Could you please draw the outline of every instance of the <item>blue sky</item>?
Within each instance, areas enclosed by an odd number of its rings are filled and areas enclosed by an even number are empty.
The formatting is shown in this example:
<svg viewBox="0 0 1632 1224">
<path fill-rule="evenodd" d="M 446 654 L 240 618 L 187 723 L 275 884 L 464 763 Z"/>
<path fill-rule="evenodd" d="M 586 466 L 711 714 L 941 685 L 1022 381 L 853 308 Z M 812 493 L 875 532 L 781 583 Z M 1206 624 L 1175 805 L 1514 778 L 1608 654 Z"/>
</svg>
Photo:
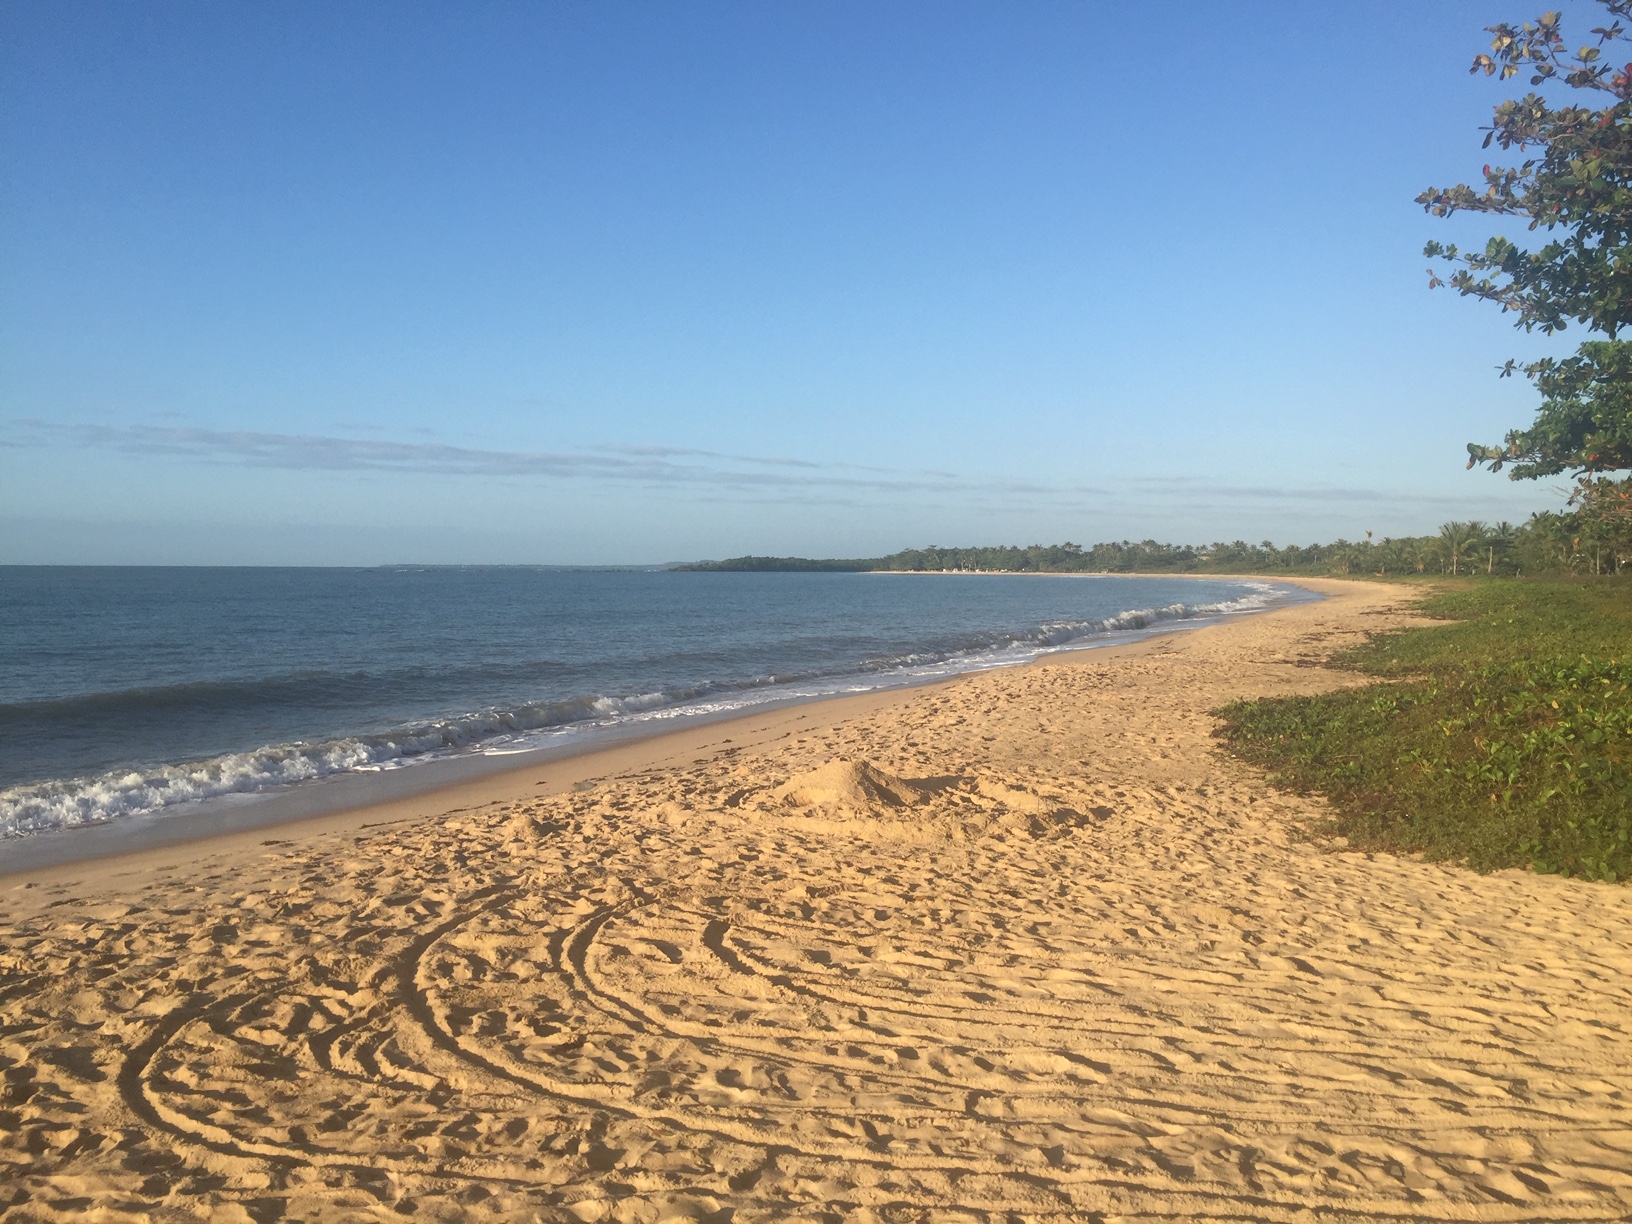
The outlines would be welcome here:
<svg viewBox="0 0 1632 1224">
<path fill-rule="evenodd" d="M 1529 421 L 1534 393 L 1493 368 L 1578 341 L 1518 334 L 1493 308 L 1427 290 L 1422 242 L 1487 232 L 1425 217 L 1413 195 L 1479 173 L 1479 132 L 1501 88 L 1465 72 L 1487 23 L 1534 16 L 1522 3 L 939 3 L 31 4 L 0 5 L 0 561 L 161 563 L 652 562 L 755 552 L 855 556 L 919 545 L 1131 538 L 1308 540 L 1427 532 L 1448 518 L 1518 519 L 1563 501 L 1557 486 L 1463 471 L 1464 445 Z M 1595 24 L 1575 7 L 1566 34 Z"/>
</svg>

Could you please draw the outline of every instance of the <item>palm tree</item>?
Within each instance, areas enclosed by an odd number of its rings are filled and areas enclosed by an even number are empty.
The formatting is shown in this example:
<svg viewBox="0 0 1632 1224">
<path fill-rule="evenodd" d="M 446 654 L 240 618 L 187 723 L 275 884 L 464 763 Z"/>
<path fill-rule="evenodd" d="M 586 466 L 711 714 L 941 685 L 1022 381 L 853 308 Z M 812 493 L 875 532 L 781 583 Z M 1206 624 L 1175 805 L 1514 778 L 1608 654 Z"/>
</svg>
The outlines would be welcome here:
<svg viewBox="0 0 1632 1224">
<path fill-rule="evenodd" d="M 1540 511 L 1532 514 L 1524 529 L 1524 534 L 1534 541 L 1545 565 L 1566 569 L 1573 568 L 1574 539 L 1569 518 L 1552 511 Z"/>
<path fill-rule="evenodd" d="M 1494 556 L 1500 553 L 1505 556 L 1516 544 L 1519 532 L 1510 522 L 1502 521 L 1487 531 L 1485 538 L 1487 550 L 1487 575 L 1493 573 Z"/>
<path fill-rule="evenodd" d="M 1428 566 L 1438 559 L 1440 550 L 1438 540 L 1433 537 L 1421 537 L 1414 542 L 1411 549 L 1413 562 L 1416 570 L 1419 574 L 1424 572 Z"/>
<path fill-rule="evenodd" d="M 1442 525 L 1438 541 L 1450 565 L 1452 576 L 1458 574 L 1460 563 L 1464 554 L 1480 542 L 1484 534 L 1484 524 L 1476 521 L 1452 521 Z"/>
<path fill-rule="evenodd" d="M 1385 538 L 1378 550 L 1379 559 L 1381 564 L 1381 572 L 1386 573 L 1392 570 L 1404 573 L 1411 565 L 1411 550 L 1408 542 L 1390 538 Z"/>
</svg>

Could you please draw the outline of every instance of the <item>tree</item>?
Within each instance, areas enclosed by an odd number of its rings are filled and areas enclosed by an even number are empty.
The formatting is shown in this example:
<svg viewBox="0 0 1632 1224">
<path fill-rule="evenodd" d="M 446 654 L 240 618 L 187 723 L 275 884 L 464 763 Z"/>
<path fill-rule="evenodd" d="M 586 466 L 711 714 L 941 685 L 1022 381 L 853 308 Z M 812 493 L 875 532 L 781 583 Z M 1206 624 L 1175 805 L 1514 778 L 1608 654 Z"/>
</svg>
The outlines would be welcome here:
<svg viewBox="0 0 1632 1224">
<path fill-rule="evenodd" d="M 1570 517 L 1551 511 L 1541 511 L 1532 514 L 1522 533 L 1522 542 L 1533 554 L 1531 561 L 1532 569 L 1564 569 L 1570 566 L 1574 552 L 1573 532 Z"/>
<path fill-rule="evenodd" d="M 1469 445 L 1469 468 L 1483 461 L 1495 472 L 1512 463 L 1512 479 L 1525 479 L 1557 474 L 1572 469 L 1584 476 L 1632 468 L 1632 344 L 1625 341 L 1591 341 L 1583 343 L 1575 356 L 1559 361 L 1544 359 L 1524 367 L 1544 397 L 1535 421 L 1529 429 L 1510 431 L 1501 446 Z"/>
<path fill-rule="evenodd" d="M 1591 549 L 1594 574 L 1603 573 L 1606 556 L 1612 572 L 1619 572 L 1632 558 L 1632 491 L 1631 482 L 1599 478 L 1581 480 L 1572 499 L 1579 507 L 1575 517 L 1582 542 Z"/>
<path fill-rule="evenodd" d="M 1410 542 L 1386 537 L 1379 550 L 1380 572 L 1405 572 L 1413 566 L 1413 554 Z"/>
<path fill-rule="evenodd" d="M 1439 554 L 1439 545 L 1437 539 L 1430 537 L 1421 537 L 1416 540 L 1411 550 L 1411 560 L 1417 573 L 1425 573 L 1429 565 L 1437 561 Z"/>
<path fill-rule="evenodd" d="M 1519 533 L 1511 523 L 1503 521 L 1488 529 L 1486 533 L 1484 542 L 1487 549 L 1487 575 L 1493 574 L 1495 561 L 1499 555 L 1505 559 L 1517 542 Z"/>
<path fill-rule="evenodd" d="M 1442 554 L 1448 562 L 1453 575 L 1458 574 L 1462 558 L 1471 550 L 1477 548 L 1484 538 L 1484 524 L 1477 522 L 1467 522 L 1453 521 L 1442 524 L 1439 539 Z"/>
<path fill-rule="evenodd" d="M 1569 470 L 1592 474 L 1632 468 L 1632 345 L 1616 337 L 1632 323 L 1632 62 L 1618 68 L 1605 60 L 1605 51 L 1632 41 L 1621 21 L 1632 14 L 1632 0 L 1599 0 L 1609 22 L 1592 30 L 1597 42 L 1569 53 L 1555 11 L 1521 27 L 1504 24 L 1491 27 L 1491 53 L 1477 56 L 1470 71 L 1506 80 L 1527 71 L 1532 87 L 1562 85 L 1603 105 L 1558 104 L 1538 92 L 1498 103 L 1483 145 L 1533 155 L 1515 166 L 1484 166 L 1484 191 L 1465 184 L 1423 192 L 1417 199 L 1434 216 L 1468 212 L 1527 218 L 1529 231 L 1544 230 L 1549 239 L 1536 250 L 1524 250 L 1505 236 L 1492 237 L 1482 251 L 1461 251 L 1455 246 L 1429 242 L 1424 253 L 1454 267 L 1446 281 L 1430 269 L 1430 286 L 1448 284 L 1462 294 L 1496 302 L 1526 331 L 1557 332 L 1573 320 L 1608 338 L 1583 344 L 1573 358 L 1505 365 L 1504 377 L 1518 369 L 1537 382 L 1544 401 L 1531 428 L 1511 431 L 1500 446 L 1469 443 L 1469 467 L 1486 462 L 1494 472 L 1512 463 L 1512 479 L 1532 478 Z"/>
</svg>

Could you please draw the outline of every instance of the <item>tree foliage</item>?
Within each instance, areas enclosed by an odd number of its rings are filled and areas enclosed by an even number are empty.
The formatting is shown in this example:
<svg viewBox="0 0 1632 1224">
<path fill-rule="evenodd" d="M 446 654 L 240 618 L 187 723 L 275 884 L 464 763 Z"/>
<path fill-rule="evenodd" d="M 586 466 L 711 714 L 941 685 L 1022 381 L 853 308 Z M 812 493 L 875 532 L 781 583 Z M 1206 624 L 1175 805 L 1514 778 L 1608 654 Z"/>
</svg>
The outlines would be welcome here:
<svg viewBox="0 0 1632 1224">
<path fill-rule="evenodd" d="M 1547 574 L 1607 575 L 1632 570 L 1632 485 L 1602 478 L 1582 483 L 1571 511 L 1536 513 L 1523 525 L 1450 522 L 1433 535 L 1308 544 L 1279 546 L 1267 540 L 1254 545 L 1240 540 L 1199 545 L 1174 545 L 1153 540 L 1101 542 L 1087 547 L 1075 544 L 981 547 L 929 546 L 872 558 L 826 559 L 750 556 L 678 566 L 682 570 L 722 572 L 821 572 L 1108 573 L 1411 575 L 1476 574 L 1494 577 Z"/>
<path fill-rule="evenodd" d="M 1469 468 L 1483 461 L 1495 472 L 1511 462 L 1513 479 L 1526 479 L 1557 474 L 1570 468 L 1588 474 L 1632 468 L 1632 343 L 1624 341 L 1590 341 L 1582 344 L 1575 356 L 1561 360 L 1545 359 L 1524 367 L 1544 397 L 1535 420 L 1529 429 L 1511 431 L 1500 447 L 1469 444 Z"/>
<path fill-rule="evenodd" d="M 1593 41 L 1570 51 L 1555 11 L 1529 24 L 1490 26 L 1491 52 L 1477 56 L 1470 71 L 1506 80 L 1528 72 L 1532 93 L 1497 104 L 1483 145 L 1528 155 L 1517 165 L 1483 167 L 1483 190 L 1466 184 L 1426 190 L 1417 200 L 1436 217 L 1466 212 L 1521 218 L 1548 240 L 1528 250 L 1504 236 L 1494 236 L 1481 251 L 1430 241 L 1424 252 L 1452 268 L 1445 278 L 1430 270 L 1431 286 L 1448 284 L 1463 295 L 1495 302 L 1525 330 L 1560 331 L 1572 320 L 1608 338 L 1584 344 L 1571 359 L 1506 364 L 1504 375 L 1520 370 L 1536 381 L 1544 399 L 1533 427 L 1510 432 L 1502 445 L 1469 444 L 1469 467 L 1486 462 L 1494 472 L 1511 463 L 1515 480 L 1573 470 L 1588 474 L 1632 468 L 1632 344 L 1617 338 L 1632 321 L 1632 63 L 1615 66 L 1613 53 L 1632 43 L 1623 20 L 1632 15 L 1632 0 L 1596 0 L 1607 13 L 1606 23 L 1591 30 Z M 1544 90 L 1564 85 L 1575 100 L 1555 104 Z"/>
</svg>

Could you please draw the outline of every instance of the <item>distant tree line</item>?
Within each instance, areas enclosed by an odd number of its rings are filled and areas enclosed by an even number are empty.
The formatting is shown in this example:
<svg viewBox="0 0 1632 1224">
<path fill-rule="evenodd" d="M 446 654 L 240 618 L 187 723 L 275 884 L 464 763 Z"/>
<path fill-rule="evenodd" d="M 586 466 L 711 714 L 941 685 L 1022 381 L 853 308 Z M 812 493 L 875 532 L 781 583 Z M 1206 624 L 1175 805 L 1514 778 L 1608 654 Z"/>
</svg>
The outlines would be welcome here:
<svg viewBox="0 0 1632 1224">
<path fill-rule="evenodd" d="M 1449 521 L 1434 535 L 1278 547 L 1268 540 L 1253 545 L 1240 540 L 1198 546 L 1165 544 L 1154 540 L 1109 542 L 1086 547 L 1073 543 L 995 547 L 926 547 L 873 558 L 827 559 L 751 556 L 674 567 L 689 571 L 820 572 L 1200 573 L 1438 575 L 1615 574 L 1632 566 L 1632 495 L 1617 487 L 1567 513 L 1540 512 L 1522 524 Z"/>
</svg>

